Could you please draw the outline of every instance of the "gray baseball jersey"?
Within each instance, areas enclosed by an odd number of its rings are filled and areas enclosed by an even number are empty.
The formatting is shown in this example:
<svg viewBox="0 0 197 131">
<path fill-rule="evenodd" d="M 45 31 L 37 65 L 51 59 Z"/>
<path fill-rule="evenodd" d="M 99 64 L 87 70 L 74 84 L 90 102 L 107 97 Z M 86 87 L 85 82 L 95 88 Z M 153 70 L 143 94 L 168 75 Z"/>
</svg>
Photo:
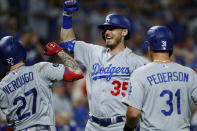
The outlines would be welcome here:
<svg viewBox="0 0 197 131">
<path fill-rule="evenodd" d="M 145 66 L 134 71 L 131 77 L 128 91 L 128 95 L 123 99 L 123 103 L 125 103 L 137 109 L 141 110 L 140 131 L 156 130 L 165 131 L 189 131 L 191 114 L 192 108 L 193 110 L 194 103 L 197 104 L 197 77 L 195 72 L 191 69 L 178 64 L 172 62 L 172 63 L 163 64 L 153 63 L 148 64 Z"/>
<path fill-rule="evenodd" d="M 52 83 L 52 81 L 58 80 L 62 80 L 65 67 L 60 64 L 54 64 L 46 62 L 42 62 L 36 64 L 32 66 L 23 66 L 10 72 L 4 77 L 0 83 L 0 107 L 7 117 L 8 123 L 11 127 L 12 125 L 16 131 L 35 125 L 55 125 L 54 114 L 52 106 L 52 93 L 49 87 Z"/>
<path fill-rule="evenodd" d="M 86 43 L 81 41 L 77 41 L 75 45 L 74 52 L 74 58 L 85 66 L 87 70 L 86 79 L 86 83 L 88 98 L 88 102 L 89 106 L 90 114 L 99 118 L 108 118 L 116 116 L 121 115 L 125 116 L 126 110 L 126 106 L 121 103 L 122 98 L 126 96 L 127 89 L 130 76 L 133 71 L 134 70 L 139 67 L 142 66 L 148 62 L 146 59 L 135 54 L 128 48 L 126 48 L 122 51 L 113 56 L 109 54 L 109 49 L 105 47 L 97 45 L 91 44 Z"/>
</svg>

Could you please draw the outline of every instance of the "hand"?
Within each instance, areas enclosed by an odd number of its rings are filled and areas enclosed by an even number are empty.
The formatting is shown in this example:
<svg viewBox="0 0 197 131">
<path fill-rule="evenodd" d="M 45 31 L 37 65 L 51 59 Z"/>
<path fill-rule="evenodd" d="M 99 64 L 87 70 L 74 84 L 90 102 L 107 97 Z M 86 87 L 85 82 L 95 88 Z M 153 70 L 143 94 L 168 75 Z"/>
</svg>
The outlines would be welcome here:
<svg viewBox="0 0 197 131">
<path fill-rule="evenodd" d="M 69 1 L 65 1 L 64 4 L 63 8 L 64 12 L 63 15 L 69 16 L 74 12 L 78 10 L 78 1 L 76 0 L 67 0 Z"/>
<path fill-rule="evenodd" d="M 45 47 L 44 52 L 45 50 L 44 54 L 48 56 L 56 55 L 62 50 L 64 49 L 57 44 L 58 43 L 52 42 L 50 43 L 48 43 Z"/>
</svg>

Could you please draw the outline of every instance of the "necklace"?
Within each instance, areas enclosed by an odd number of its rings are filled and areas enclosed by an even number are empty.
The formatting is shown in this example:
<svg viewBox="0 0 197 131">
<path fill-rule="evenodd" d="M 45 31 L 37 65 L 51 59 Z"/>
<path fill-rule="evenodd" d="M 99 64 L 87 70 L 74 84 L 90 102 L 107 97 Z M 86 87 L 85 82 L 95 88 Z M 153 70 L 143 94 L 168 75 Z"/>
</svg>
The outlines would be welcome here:
<svg viewBox="0 0 197 131">
<path fill-rule="evenodd" d="M 153 60 L 153 62 L 157 62 L 166 63 L 170 62 L 170 60 Z"/>
</svg>

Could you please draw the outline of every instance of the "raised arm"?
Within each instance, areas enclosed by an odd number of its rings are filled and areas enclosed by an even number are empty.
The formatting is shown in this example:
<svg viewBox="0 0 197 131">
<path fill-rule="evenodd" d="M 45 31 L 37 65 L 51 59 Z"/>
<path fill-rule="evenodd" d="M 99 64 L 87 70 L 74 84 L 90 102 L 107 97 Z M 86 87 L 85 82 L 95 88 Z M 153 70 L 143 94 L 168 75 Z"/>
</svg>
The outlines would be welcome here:
<svg viewBox="0 0 197 131">
<path fill-rule="evenodd" d="M 73 12 L 77 11 L 78 9 L 78 4 L 77 0 L 69 0 L 64 2 L 63 11 L 63 18 L 62 25 L 60 33 L 60 38 L 62 42 L 72 41 L 72 40 L 76 39 L 75 36 L 74 32 L 72 28 L 72 16 Z"/>
<path fill-rule="evenodd" d="M 50 56 L 55 55 L 59 56 L 61 60 L 62 60 L 65 67 L 65 70 L 63 78 L 66 81 L 71 81 L 83 78 L 84 77 L 82 73 L 82 71 L 76 61 L 70 56 L 65 52 L 63 50 L 63 48 L 62 48 L 57 44 L 54 42 L 50 42 L 52 43 L 48 43 L 45 47 L 45 55 L 46 55 Z"/>
</svg>

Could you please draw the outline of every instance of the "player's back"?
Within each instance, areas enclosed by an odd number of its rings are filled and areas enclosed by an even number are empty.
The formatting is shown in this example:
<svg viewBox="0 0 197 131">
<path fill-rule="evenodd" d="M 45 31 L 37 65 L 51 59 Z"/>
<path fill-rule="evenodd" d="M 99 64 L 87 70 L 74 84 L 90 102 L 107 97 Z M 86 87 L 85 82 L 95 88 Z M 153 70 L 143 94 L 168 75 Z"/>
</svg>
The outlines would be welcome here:
<svg viewBox="0 0 197 131">
<path fill-rule="evenodd" d="M 3 101 L 1 102 L 5 108 L 7 107 L 7 109 L 2 109 L 6 113 L 8 121 L 8 124 L 12 125 L 15 129 L 16 130 L 20 130 L 33 125 L 54 125 L 54 114 L 52 108 L 51 93 L 52 93 L 49 88 L 48 88 L 51 83 L 41 77 L 41 73 L 42 69 L 47 64 L 45 63 L 40 63 L 33 66 L 23 66 L 8 73 L 2 80 L 0 84 L 0 94 Z"/>
<path fill-rule="evenodd" d="M 137 78 L 140 82 L 144 92 L 142 111 L 142 117 L 140 127 L 141 125 L 141 131 L 146 130 L 152 130 L 173 131 L 189 131 L 191 112 L 193 108 L 193 101 L 197 100 L 195 92 L 192 94 L 194 86 L 196 86 L 194 82 L 195 72 L 189 68 L 175 63 L 160 64 L 156 63 L 151 63 L 136 70 L 135 74 L 136 74 Z M 140 71 L 140 73 L 137 72 Z"/>
</svg>

